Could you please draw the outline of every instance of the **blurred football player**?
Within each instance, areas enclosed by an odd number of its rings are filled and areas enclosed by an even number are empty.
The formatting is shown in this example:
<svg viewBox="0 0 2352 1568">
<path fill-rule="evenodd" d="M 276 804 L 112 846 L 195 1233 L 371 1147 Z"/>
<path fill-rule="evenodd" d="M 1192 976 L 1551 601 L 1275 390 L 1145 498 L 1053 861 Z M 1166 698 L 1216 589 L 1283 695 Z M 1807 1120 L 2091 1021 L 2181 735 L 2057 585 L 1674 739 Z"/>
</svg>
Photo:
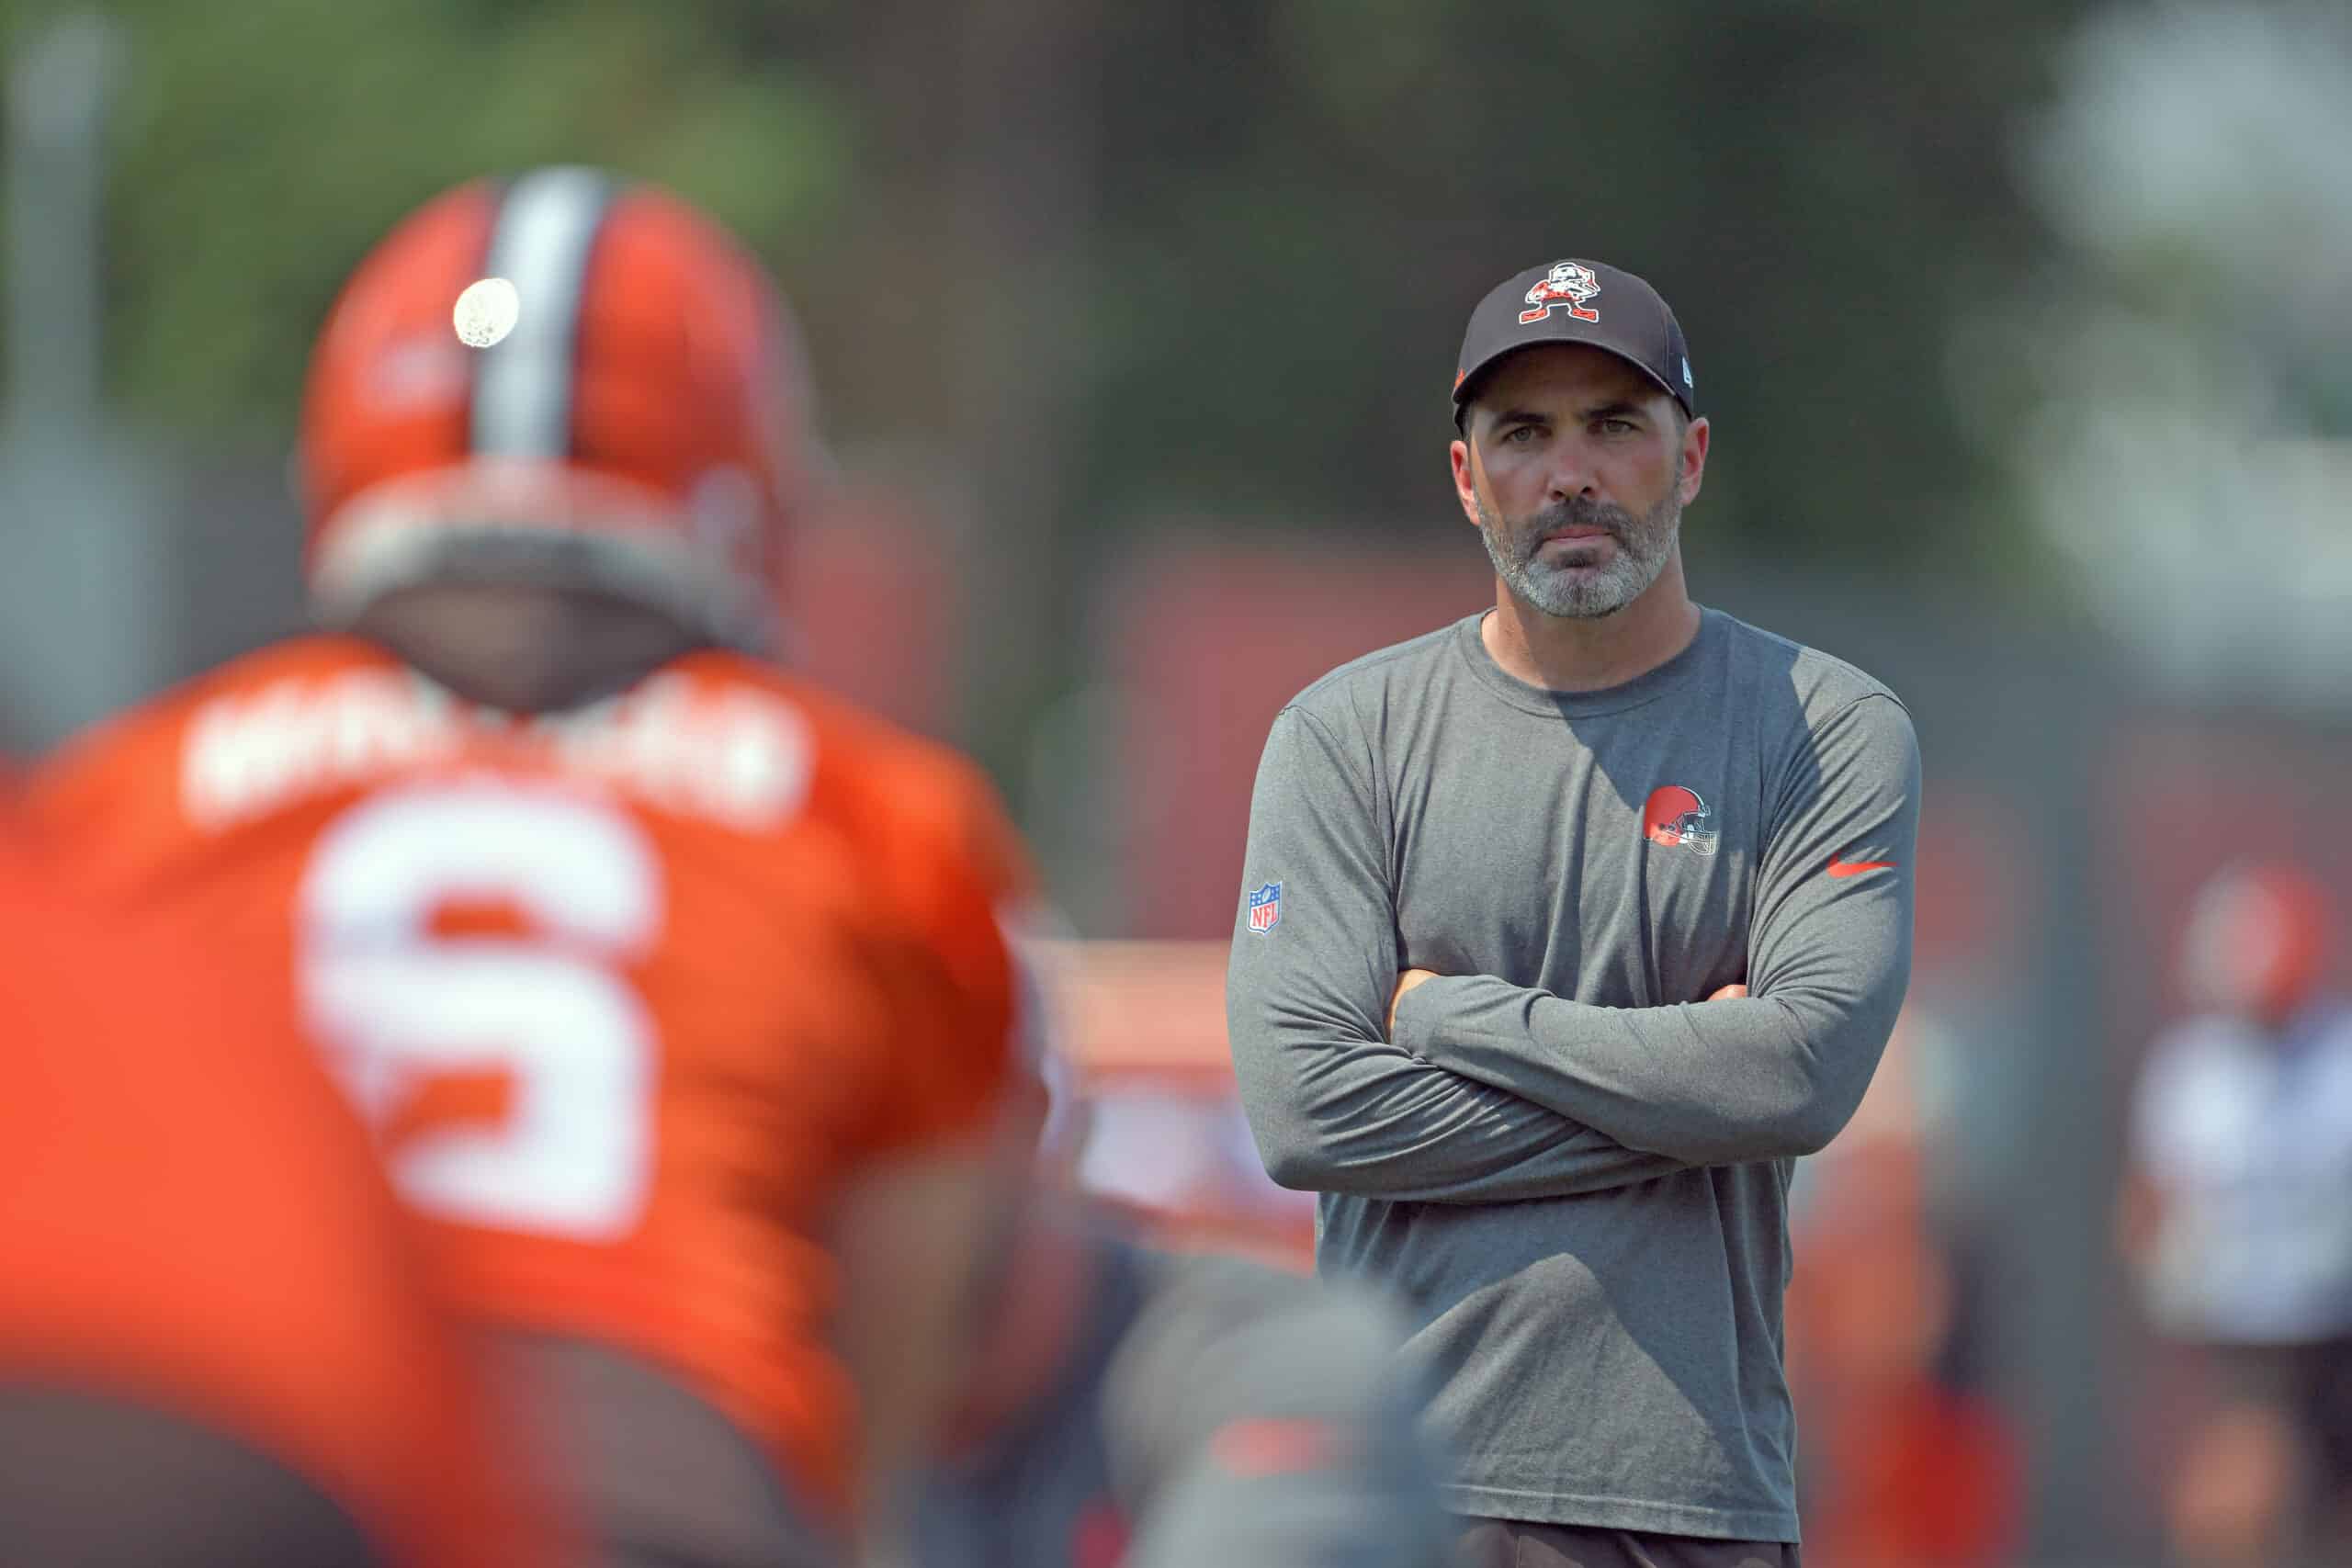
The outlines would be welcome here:
<svg viewBox="0 0 2352 1568">
<path fill-rule="evenodd" d="M 775 1564 L 805 1558 L 849 1520 L 886 1521 L 888 1481 L 921 1439 L 959 1367 L 975 1271 L 999 1229 L 998 1100 L 1016 1073 L 1012 971 L 997 917 L 1023 893 L 1013 837 L 976 769 L 826 696 L 764 659 L 787 526 L 808 503 L 816 457 L 795 330 L 763 270 L 710 220 L 660 190 L 560 167 L 457 188 L 404 220 L 359 267 L 334 307 L 311 364 L 300 461 L 310 516 L 306 571 L 321 630 L 239 660 L 86 737 L 39 781 L 37 805 L 117 892 L 201 919 L 255 981 L 295 994 L 385 1148 L 397 1186 L 433 1222 L 456 1301 L 494 1328 L 558 1461 L 555 1484 L 590 1516 L 615 1561 Z M 503 309 L 458 310 L 459 298 L 489 277 L 512 287 Z"/>
<path fill-rule="evenodd" d="M 917 1568 L 1238 1568 L 1244 1564 L 1316 1564 L 1322 1568 L 1442 1568 L 1453 1535 L 1441 1504 L 1435 1460 L 1416 1431 L 1425 1392 L 1399 1361 L 1403 1325 L 1372 1297 L 1238 1258 L 1157 1252 L 1133 1241 L 1108 1208 L 1080 1200 L 1070 1183 L 1087 1128 L 1064 1083 L 1042 1140 L 1036 1198 L 1026 1207 L 966 1395 L 920 1503 Z"/>
<path fill-rule="evenodd" d="M 2227 866 L 2199 893 L 2178 952 L 2183 990 L 2196 1010 L 2152 1045 L 2136 1089 L 2120 1236 L 2156 1329 L 2186 1348 L 2203 1386 L 2202 1406 L 2189 1422 L 2166 1513 L 2174 1547 L 2182 1562 L 2202 1565 L 2346 1561 L 2352 1549 L 2352 1010 L 2323 988 L 2336 920 L 2329 893 L 2307 872 L 2289 863 Z"/>
<path fill-rule="evenodd" d="M 0 844 L 0 1561 L 85 1568 L 238 1568 L 271 1562 L 325 1568 L 498 1568 L 551 1561 L 504 1489 L 513 1454 L 496 1447 L 485 1391 L 432 1300 L 413 1239 L 362 1131 L 297 1030 L 288 999 L 220 986 L 195 944 L 87 914 L 7 829 Z"/>
</svg>

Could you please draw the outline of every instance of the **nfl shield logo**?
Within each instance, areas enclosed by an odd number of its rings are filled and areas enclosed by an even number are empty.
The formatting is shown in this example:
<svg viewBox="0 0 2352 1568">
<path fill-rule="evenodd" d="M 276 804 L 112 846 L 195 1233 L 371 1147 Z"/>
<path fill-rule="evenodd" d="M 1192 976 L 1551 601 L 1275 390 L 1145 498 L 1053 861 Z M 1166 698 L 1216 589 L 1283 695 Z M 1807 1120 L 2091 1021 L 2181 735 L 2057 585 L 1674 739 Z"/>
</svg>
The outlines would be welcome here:
<svg viewBox="0 0 2352 1568">
<path fill-rule="evenodd" d="M 1248 894 L 1248 928 L 1254 934 L 1265 934 L 1272 929 L 1280 919 L 1282 885 L 1278 883 L 1269 883 Z"/>
</svg>

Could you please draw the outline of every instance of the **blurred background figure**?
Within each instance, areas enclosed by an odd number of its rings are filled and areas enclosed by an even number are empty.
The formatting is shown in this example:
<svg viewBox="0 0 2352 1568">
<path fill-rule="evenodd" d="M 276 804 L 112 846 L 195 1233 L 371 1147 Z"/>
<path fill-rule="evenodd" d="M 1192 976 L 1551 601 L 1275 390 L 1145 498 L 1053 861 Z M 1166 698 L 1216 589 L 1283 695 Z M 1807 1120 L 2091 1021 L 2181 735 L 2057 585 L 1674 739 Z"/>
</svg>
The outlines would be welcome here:
<svg viewBox="0 0 2352 1568">
<path fill-rule="evenodd" d="M 1153 1218 L 1213 1224 L 1219 1211 L 1194 1190 L 1174 1190 L 1170 1210 L 1129 1191 L 1115 1206 L 1084 1198 L 1072 1183 L 1105 1127 L 1057 1054 L 1047 1078 L 1058 1091 L 1042 1124 L 1035 1184 L 982 1323 L 973 1371 L 919 1504 L 915 1568 L 1236 1568 L 1242 1563 L 1332 1568 L 1445 1568 L 1451 1535 L 1440 1499 L 1441 1461 L 1416 1431 L 1425 1390 L 1398 1363 L 1404 1326 L 1383 1302 L 1255 1261 L 1181 1254 L 1146 1244 L 1138 1231 Z"/>
<path fill-rule="evenodd" d="M 1919 1006 L 1895 1036 L 1854 1122 L 1802 1176 L 1793 1226 L 1798 1260 L 1786 1302 L 1790 1378 L 1798 1410 L 1804 1562 L 1815 1568 L 1992 1568 L 2016 1560 L 2024 1517 L 2024 1445 L 2014 1420 L 1960 1355 L 1970 1329 L 1969 1256 L 1949 1204 L 1935 1189 L 1938 1130 L 1918 1113 Z"/>
<path fill-rule="evenodd" d="M 296 1027 L 289 1000 L 224 984 L 193 932 L 160 921 L 97 915 L 10 819 L 0 840 L 0 1560 L 84 1568 L 236 1568 L 277 1562 L 327 1568 L 552 1568 L 560 1560 L 518 1484 L 525 1450 L 495 1419 L 490 1380 L 434 1295 L 419 1237 L 401 1215 L 364 1134 Z"/>
<path fill-rule="evenodd" d="M 300 466 L 310 525 L 302 563 L 317 632 L 284 638 L 98 725 L 48 758 L 25 795 L 53 851 L 116 907 L 185 917 L 230 982 L 293 1007 L 379 1140 L 398 1190 L 427 1224 L 437 1281 L 486 1341 L 550 1486 L 606 1563 L 794 1564 L 883 1544 L 902 1522 L 892 1495 L 961 1370 L 972 1299 L 1010 1189 L 989 1132 L 1019 1078 L 1014 971 L 1001 922 L 1029 896 L 1024 857 L 976 768 L 785 671 L 769 657 L 780 563 L 820 466 L 796 325 L 762 267 L 708 218 L 658 187 L 567 164 L 458 185 L 395 223 L 341 291 L 310 360 Z"/>
<path fill-rule="evenodd" d="M 2194 1011 L 2154 1042 L 2142 1067 L 2132 1107 L 2131 1159 L 2120 1207 L 2120 1242 L 2140 1282 L 2143 1305 L 2157 1331 L 2190 1354 L 2191 1387 L 2165 1514 L 2176 1551 L 2185 1562 L 2222 1565 L 2341 1562 L 2352 1556 L 2352 1007 L 2320 985 L 2337 921 L 2329 894 L 2297 864 L 2273 862 L 2229 867 L 2199 891 L 2183 933 L 2177 963 Z"/>
</svg>

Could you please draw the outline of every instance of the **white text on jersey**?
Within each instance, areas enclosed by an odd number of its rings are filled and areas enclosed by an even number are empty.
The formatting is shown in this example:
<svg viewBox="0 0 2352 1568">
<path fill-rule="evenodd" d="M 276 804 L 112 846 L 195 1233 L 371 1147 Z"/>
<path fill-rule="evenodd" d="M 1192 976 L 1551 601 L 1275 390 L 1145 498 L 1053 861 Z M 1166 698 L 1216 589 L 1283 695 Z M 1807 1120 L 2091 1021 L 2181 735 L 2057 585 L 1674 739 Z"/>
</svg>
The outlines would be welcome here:
<svg viewBox="0 0 2352 1568">
<path fill-rule="evenodd" d="M 716 685 L 674 673 L 657 675 L 619 698 L 560 716 L 520 719 L 465 705 L 423 677 L 397 670 L 360 669 L 322 676 L 291 676 L 253 692 L 219 696 L 197 708 L 185 733 L 181 772 L 182 806 L 190 822 L 215 830 L 285 807 L 306 796 L 367 783 L 405 768 L 453 759 L 474 735 L 503 734 L 545 754 L 563 777 L 620 789 L 658 808 L 750 831 L 776 825 L 797 810 L 806 792 L 811 758 L 808 729 L 783 698 L 747 686 Z"/>
</svg>

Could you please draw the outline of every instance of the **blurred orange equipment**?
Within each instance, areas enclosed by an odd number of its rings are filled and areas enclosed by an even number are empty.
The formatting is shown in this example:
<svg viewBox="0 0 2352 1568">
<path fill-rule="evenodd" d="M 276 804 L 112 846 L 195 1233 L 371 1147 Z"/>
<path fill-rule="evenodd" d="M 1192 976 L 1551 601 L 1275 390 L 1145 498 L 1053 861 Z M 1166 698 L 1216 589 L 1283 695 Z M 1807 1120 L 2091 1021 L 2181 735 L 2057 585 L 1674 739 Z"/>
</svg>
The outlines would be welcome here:
<svg viewBox="0 0 2352 1568">
<path fill-rule="evenodd" d="M 1805 1559 L 1827 1568 L 1994 1568 L 2011 1560 L 2018 1528 L 2019 1466 L 2012 1436 L 1996 1416 L 1974 1400 L 1922 1378 L 1851 1398 L 1819 1458 L 1833 1479 L 1805 1516 Z"/>
<path fill-rule="evenodd" d="M 863 716 L 775 669 L 718 649 L 692 654 L 608 705 L 519 724 L 450 700 L 379 650 L 352 639 L 314 637 L 265 649 L 84 738 L 35 777 L 29 803 L 110 896 L 174 908 L 199 925 L 250 987 L 294 995 L 384 1145 L 401 1193 L 428 1218 L 455 1301 L 483 1322 L 614 1348 L 651 1363 L 736 1424 L 820 1507 L 852 1497 L 852 1391 L 832 1341 L 834 1206 L 862 1161 L 972 1142 L 1014 1079 L 1012 974 L 995 913 L 1023 876 L 1011 830 L 968 763 Z"/>
<path fill-rule="evenodd" d="M 200 949 L 86 917 L 11 835 L 0 843 L 0 943 L 8 971 L 0 996 L 0 1386 L 60 1388 L 118 1400 L 202 1427 L 289 1470 L 340 1506 L 391 1562 L 419 1568 L 543 1562 L 500 1479 L 514 1471 L 492 1443 L 481 1390 L 428 1303 L 400 1215 L 366 1139 L 281 1008 L 217 984 Z M 93 1507 L 164 1506 L 129 1470 L 92 1486 Z"/>
<path fill-rule="evenodd" d="M 311 363 L 300 467 L 311 520 L 305 571 L 316 622 L 349 634 L 289 638 L 148 704 L 53 757 L 28 792 L 36 814 L 110 897 L 187 917 L 247 987 L 292 997 L 386 1152 L 396 1190 L 431 1221 L 436 1262 L 459 1309 L 512 1342 L 565 1485 L 601 1532 L 702 1559 L 716 1529 L 756 1533 L 762 1562 L 823 1528 L 805 1515 L 876 1503 L 862 1474 L 903 1462 L 955 1370 L 956 1317 L 989 1224 L 998 1111 L 1020 1081 L 1012 965 L 1000 919 L 1025 890 L 1015 838 L 978 770 L 764 662 L 790 534 L 825 465 L 809 425 L 798 337 L 773 279 L 718 223 L 671 194 L 590 168 L 553 167 L 456 187 L 401 220 L 359 265 L 331 314 Z M 628 1452 L 635 1440 L 726 1496 L 688 1508 Z M 656 1401 L 704 1448 L 646 1438 Z"/>
<path fill-rule="evenodd" d="M 610 589 L 673 610 L 726 646 L 765 647 L 783 579 L 787 526 L 810 504 L 822 458 L 808 422 L 808 390 L 797 325 L 758 262 L 713 221 L 663 190 L 582 169 L 545 169 L 511 181 L 473 181 L 437 197 L 398 224 L 356 269 L 318 341 L 307 378 L 300 469 L 309 513 L 305 572 L 316 619 L 343 626 L 387 593 L 444 575 L 453 558 L 478 553 L 517 530 L 542 546 L 556 538 Z M 498 267 L 515 269 L 526 303 L 498 353 L 479 355 L 451 332 L 451 306 Z"/>
<path fill-rule="evenodd" d="M 2010 1560 L 2021 1518 L 2021 1461 L 2007 1419 L 1985 1400 L 1939 1382 L 1933 1362 L 1951 1325 L 1955 1302 L 1951 1269 L 1929 1231 L 1922 1203 L 1918 1153 L 1906 1137 L 1881 1135 L 1832 1145 L 1814 1174 L 1826 1190 L 1816 1198 L 1788 1298 L 1789 1359 L 1797 1393 L 1804 1452 L 1804 1557 L 1824 1568 L 1991 1568 Z"/>
</svg>

